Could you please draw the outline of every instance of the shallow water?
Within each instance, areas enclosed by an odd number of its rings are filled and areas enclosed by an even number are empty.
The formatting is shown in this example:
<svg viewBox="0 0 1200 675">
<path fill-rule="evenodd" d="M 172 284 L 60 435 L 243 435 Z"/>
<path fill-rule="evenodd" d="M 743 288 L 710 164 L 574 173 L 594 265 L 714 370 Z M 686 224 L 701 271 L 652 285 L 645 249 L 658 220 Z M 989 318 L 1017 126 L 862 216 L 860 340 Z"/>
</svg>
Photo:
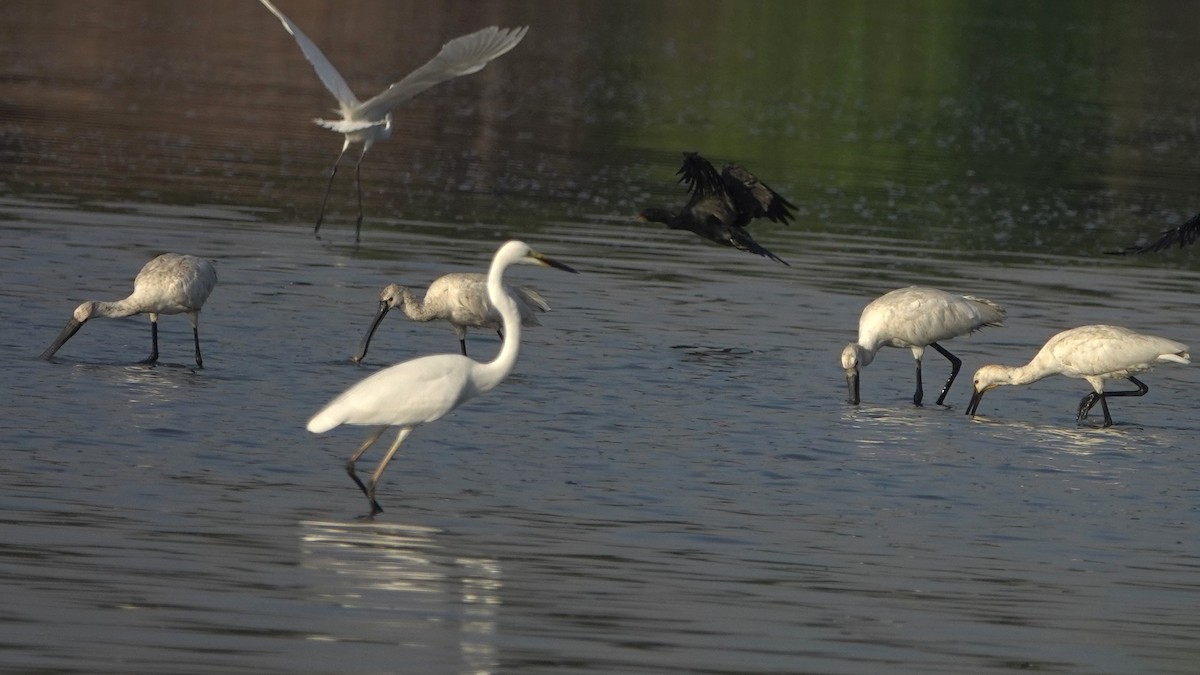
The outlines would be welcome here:
<svg viewBox="0 0 1200 675">
<path fill-rule="evenodd" d="M 1102 254 L 1179 223 L 1195 211 L 1197 46 L 1186 31 L 1200 9 L 1164 3 L 761 5 L 732 17 L 726 4 L 445 4 L 428 16 L 415 4 L 279 2 L 365 94 L 432 53 L 443 39 L 488 23 L 534 25 L 525 43 L 480 73 L 433 89 L 403 109 L 404 133 L 374 148 L 364 163 L 364 241 L 353 246 L 353 186 L 347 174 L 335 189 L 322 240 L 310 236 L 314 211 L 339 139 L 307 123 L 330 104 L 290 39 L 256 3 L 215 3 L 200 17 L 184 2 L 40 3 L 35 11 L 0 6 L 6 35 L 0 184 L 0 364 L 5 372 L 0 540 L 0 669 L 11 672 L 989 672 L 1194 672 L 1200 660 L 1195 370 L 1165 366 L 1145 376 L 1147 397 L 1113 400 L 1114 428 L 1078 427 L 1072 417 L 1086 384 L 1060 378 L 989 393 L 976 420 L 963 415 L 973 369 L 986 362 L 1023 363 L 1051 333 L 1081 323 L 1118 322 L 1196 345 L 1194 250 L 1133 259 Z M 516 373 L 498 389 L 413 434 L 379 486 L 384 513 L 373 519 L 341 465 L 367 433 L 353 426 L 315 437 L 302 428 L 312 412 L 355 380 L 391 362 L 457 348 L 450 326 L 386 318 L 362 367 L 349 361 L 386 282 L 421 286 L 445 271 L 482 271 L 499 241 L 517 235 L 582 273 L 515 267 L 509 278 L 539 289 L 555 309 L 525 333 Z M 946 344 L 965 361 L 946 408 L 911 406 L 913 367 L 908 351 L 886 350 L 862 373 L 863 405 L 848 407 L 838 355 L 871 297 L 911 283 L 985 296 L 1009 308 L 1006 325 Z M 673 174 L 682 148 L 744 163 L 800 207 L 792 227 L 756 224 L 753 234 L 791 267 L 630 220 L 640 206 L 682 202 Z M 160 366 L 136 365 L 149 348 L 145 318 L 90 322 L 50 363 L 36 359 L 81 300 L 122 298 L 140 264 L 167 249 L 216 259 L 221 281 L 201 316 L 205 369 L 193 369 L 187 321 L 163 317 Z M 941 387 L 947 364 L 932 352 L 925 360 L 926 393 Z M 479 330 L 467 338 L 474 358 L 495 354 L 497 337 Z M 699 39 L 711 15 L 729 27 L 718 46 Z"/>
</svg>

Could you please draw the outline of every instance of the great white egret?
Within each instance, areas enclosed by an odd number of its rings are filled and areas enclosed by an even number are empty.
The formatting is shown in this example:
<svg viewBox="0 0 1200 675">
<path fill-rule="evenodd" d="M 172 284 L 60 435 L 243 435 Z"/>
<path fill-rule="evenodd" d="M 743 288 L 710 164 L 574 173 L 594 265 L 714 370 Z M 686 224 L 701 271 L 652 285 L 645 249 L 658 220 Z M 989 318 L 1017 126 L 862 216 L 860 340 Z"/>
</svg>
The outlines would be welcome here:
<svg viewBox="0 0 1200 675">
<path fill-rule="evenodd" d="M 952 370 L 936 402 L 941 406 L 961 367 L 961 360 L 941 346 L 938 342 L 971 333 L 985 326 L 1000 326 L 1006 313 L 998 304 L 973 296 L 955 295 L 930 287 L 912 286 L 891 291 L 870 302 L 860 316 L 858 339 L 845 347 L 840 358 L 847 379 L 850 404 L 859 404 L 859 370 L 870 363 L 878 350 L 884 346 L 910 348 L 916 363 L 916 391 L 913 398 L 914 405 L 922 405 L 923 396 L 921 362 L 925 347 L 931 346 L 951 362 Z"/>
<path fill-rule="evenodd" d="M 49 360 L 88 320 L 95 317 L 118 318 L 144 313 L 149 314 L 152 332 L 152 353 L 143 363 L 154 364 L 158 358 L 158 315 L 163 314 L 187 314 L 193 329 L 196 365 L 203 368 L 198 332 L 199 313 L 217 282 L 217 272 L 212 262 L 190 255 L 165 253 L 145 264 L 134 280 L 134 291 L 126 298 L 115 302 L 89 301 L 80 304 L 54 342 L 41 354 L 41 358 Z"/>
<path fill-rule="evenodd" d="M 448 41 L 434 58 L 382 92 L 364 102 L 359 101 L 338 71 L 306 34 L 268 0 L 259 1 L 276 16 L 294 39 L 322 82 L 339 103 L 340 120 L 314 119 L 317 125 L 344 134 L 344 144 L 331 170 L 314 230 L 315 236 L 319 233 L 331 187 L 342 157 L 353 143 L 363 143 L 363 148 L 355 166 L 358 203 L 355 239 L 359 240 L 363 217 L 360 172 L 362 159 L 375 142 L 389 138 L 393 130 L 393 110 L 401 104 L 438 83 L 477 72 L 489 62 L 514 48 L 524 37 L 529 27 L 502 29 L 494 26 Z"/>
<path fill-rule="evenodd" d="M 574 270 L 535 251 L 521 241 L 508 241 L 497 250 L 489 269 L 487 287 L 489 300 L 500 311 L 505 338 L 501 349 L 494 360 L 483 364 L 458 354 L 444 354 L 421 357 L 392 366 L 377 372 L 355 384 L 316 413 L 306 425 L 309 432 L 322 433 L 343 424 L 377 426 L 369 438 L 354 452 L 346 465 L 347 472 L 368 498 L 372 515 L 382 511 L 374 495 L 379 479 L 401 444 L 416 426 L 438 420 L 474 396 L 489 391 L 504 381 L 514 368 L 520 345 L 521 322 L 516 302 L 504 289 L 503 273 L 511 264 L 536 264 L 550 266 L 570 272 Z M 355 472 L 355 462 L 392 426 L 400 427 L 397 437 L 367 482 L 363 483 Z"/>
<path fill-rule="evenodd" d="M 642 220 L 666 224 L 670 228 L 687 230 L 712 241 L 766 257 L 787 265 L 786 262 L 757 243 L 744 228 L 754 219 L 761 218 L 787 224 L 795 207 L 741 166 L 727 163 L 719 175 L 711 164 L 697 153 L 685 152 L 683 163 L 677 174 L 690 192 L 691 198 L 680 212 L 675 213 L 659 208 L 646 208 L 638 215 Z"/>
<path fill-rule="evenodd" d="M 976 416 L 983 395 L 990 389 L 1003 385 L 1026 385 L 1055 374 L 1087 380 L 1094 390 L 1080 401 L 1076 419 L 1081 422 L 1098 401 L 1102 406 L 1105 427 L 1113 425 L 1106 398 L 1116 396 L 1141 396 L 1147 393 L 1149 387 L 1134 376 L 1161 363 L 1191 363 L 1187 345 L 1166 338 L 1142 334 L 1121 326 L 1105 325 L 1086 325 L 1061 332 L 1050 338 L 1031 361 L 1024 366 L 984 365 L 974 375 L 974 392 L 966 412 Z M 1112 379 L 1127 379 L 1139 388 L 1131 391 L 1104 392 L 1104 381 Z"/>
</svg>

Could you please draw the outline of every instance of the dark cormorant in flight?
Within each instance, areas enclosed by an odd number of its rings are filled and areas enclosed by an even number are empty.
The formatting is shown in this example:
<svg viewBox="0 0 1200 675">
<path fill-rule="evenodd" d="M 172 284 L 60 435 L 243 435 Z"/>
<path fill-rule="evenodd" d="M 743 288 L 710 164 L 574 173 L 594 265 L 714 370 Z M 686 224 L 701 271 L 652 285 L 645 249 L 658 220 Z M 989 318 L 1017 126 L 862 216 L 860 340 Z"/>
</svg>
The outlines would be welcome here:
<svg viewBox="0 0 1200 675">
<path fill-rule="evenodd" d="M 785 261 L 755 242 L 745 228 L 753 219 L 762 218 L 786 224 L 793 216 L 791 209 L 797 208 L 772 190 L 744 168 L 736 164 L 727 164 L 720 175 L 709 162 L 694 152 L 685 152 L 682 166 L 678 172 L 681 183 L 687 186 L 692 198 L 679 213 L 672 213 L 664 209 L 647 208 L 639 214 L 643 220 L 662 223 L 673 229 L 685 229 L 712 241 L 763 256 L 787 265 Z"/>
</svg>

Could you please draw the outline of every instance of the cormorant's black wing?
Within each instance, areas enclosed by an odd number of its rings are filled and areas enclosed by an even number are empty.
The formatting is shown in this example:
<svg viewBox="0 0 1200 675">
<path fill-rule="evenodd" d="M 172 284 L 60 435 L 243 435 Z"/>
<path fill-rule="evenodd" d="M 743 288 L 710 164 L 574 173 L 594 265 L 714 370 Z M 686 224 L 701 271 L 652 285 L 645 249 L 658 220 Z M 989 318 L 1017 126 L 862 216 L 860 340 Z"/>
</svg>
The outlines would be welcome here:
<svg viewBox="0 0 1200 675">
<path fill-rule="evenodd" d="M 741 224 L 746 224 L 751 219 L 764 217 L 772 221 L 787 224 L 793 216 L 791 210 L 796 207 L 759 180 L 742 166 L 735 164 L 726 164 L 722 174 L 724 188 L 735 208 L 742 217 Z"/>
<path fill-rule="evenodd" d="M 1197 214 L 1180 226 L 1163 232 L 1159 239 L 1149 244 L 1138 246 L 1131 246 L 1115 253 L 1123 254 L 1155 252 L 1167 249 L 1177 244 L 1181 247 L 1194 243 L 1200 235 L 1200 214 Z"/>
<path fill-rule="evenodd" d="M 679 182 L 686 186 L 694 201 L 698 198 L 715 195 L 723 195 L 724 187 L 720 176 L 712 164 L 695 152 L 683 152 L 683 164 L 677 173 L 680 177 Z"/>
</svg>

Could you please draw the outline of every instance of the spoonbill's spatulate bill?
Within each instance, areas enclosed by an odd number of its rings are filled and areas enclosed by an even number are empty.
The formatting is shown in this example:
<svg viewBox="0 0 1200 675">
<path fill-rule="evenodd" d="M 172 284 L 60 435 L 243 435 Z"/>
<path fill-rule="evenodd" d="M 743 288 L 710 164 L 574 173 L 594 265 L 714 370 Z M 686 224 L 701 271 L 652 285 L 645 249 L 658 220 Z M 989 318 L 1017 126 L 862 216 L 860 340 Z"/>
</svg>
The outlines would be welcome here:
<svg viewBox="0 0 1200 675">
<path fill-rule="evenodd" d="M 1000 385 L 1026 385 L 1055 374 L 1087 380 L 1094 391 L 1082 399 L 1077 410 L 1077 421 L 1083 421 L 1097 401 L 1102 406 L 1105 428 L 1113 424 L 1107 401 L 1110 396 L 1144 396 L 1149 387 L 1134 376 L 1161 363 L 1191 363 L 1187 345 L 1166 338 L 1142 334 L 1124 327 L 1109 325 L 1088 325 L 1063 331 L 1050 338 L 1032 360 L 1024 366 L 984 365 L 974 375 L 974 392 L 966 413 L 975 416 L 984 393 Z M 1113 379 L 1127 379 L 1138 388 L 1131 391 L 1104 392 L 1104 381 Z"/>
<path fill-rule="evenodd" d="M 382 511 L 375 497 L 376 486 L 382 474 L 401 444 L 416 426 L 437 420 L 474 396 L 489 391 L 504 381 L 514 368 L 520 345 L 521 318 L 516 300 L 506 292 L 503 277 L 505 270 L 512 264 L 536 264 L 550 266 L 570 272 L 574 270 L 535 251 L 521 241 L 509 241 L 499 248 L 492 261 L 487 278 L 488 298 L 500 313 L 505 338 L 500 352 L 492 362 L 480 363 L 460 354 L 444 354 L 423 357 L 398 364 L 377 372 L 349 388 L 314 415 L 307 424 L 309 432 L 322 433 L 343 424 L 377 426 L 369 438 L 355 451 L 346 465 L 347 472 L 368 498 L 372 515 Z M 393 426 L 401 427 L 397 437 L 365 485 L 355 473 L 355 463 L 388 428 Z"/>
<path fill-rule="evenodd" d="M 914 286 L 891 291 L 870 302 L 860 316 L 858 340 L 847 345 L 842 352 L 841 361 L 847 379 L 850 405 L 860 402 L 859 370 L 870 363 L 878 350 L 884 346 L 910 348 L 916 363 L 916 389 L 913 399 L 915 405 L 922 406 L 923 396 L 921 362 L 925 347 L 931 346 L 951 362 L 952 371 L 935 403 L 942 404 L 961 367 L 961 360 L 941 346 L 939 342 L 971 333 L 985 326 L 1000 326 L 1006 314 L 1005 310 L 992 301 L 972 296 L 954 295 L 934 288 Z"/>
<path fill-rule="evenodd" d="M 358 208 L 355 237 L 359 240 L 363 216 L 359 171 L 362 159 L 375 142 L 390 137 L 393 127 L 392 113 L 396 107 L 436 84 L 458 77 L 478 72 L 490 61 L 508 52 L 522 40 L 529 28 L 501 29 L 493 26 L 448 41 L 433 59 L 367 101 L 360 102 L 337 70 L 306 34 L 268 0 L 260 0 L 282 23 L 287 32 L 291 34 L 321 81 L 339 103 L 340 120 L 314 119 L 315 123 L 325 128 L 344 134 L 344 144 L 331 170 L 313 234 L 319 234 L 329 193 L 340 162 L 347 149 L 354 143 L 362 143 L 363 147 L 355 167 Z"/>
<path fill-rule="evenodd" d="M 1200 235 L 1200 214 L 1197 214 L 1181 225 L 1163 232 L 1158 239 L 1148 244 L 1131 246 L 1116 253 L 1144 253 L 1161 251 L 1176 246 L 1182 247 L 1193 244 Z"/>
<path fill-rule="evenodd" d="M 452 325 L 459 340 L 462 355 L 467 356 L 465 338 L 469 327 L 495 330 L 503 341 L 502 318 L 495 306 L 488 300 L 487 275 L 478 273 L 450 273 L 435 279 L 429 286 L 422 299 L 417 299 L 408 288 L 391 283 L 380 291 L 378 310 L 353 360 L 359 363 L 365 358 L 371 339 L 389 310 L 399 307 L 408 318 L 418 321 L 446 320 Z M 505 284 L 505 292 L 516 300 L 522 326 L 531 327 L 540 325 L 536 313 L 549 311 L 550 307 L 542 296 L 528 287 Z"/>
<path fill-rule="evenodd" d="M 785 261 L 755 242 L 745 228 L 755 218 L 765 218 L 771 221 L 787 224 L 793 216 L 791 212 L 795 207 L 741 166 L 727 163 L 720 174 L 706 159 L 695 153 L 685 151 L 682 165 L 678 173 L 681 183 L 686 185 L 691 196 L 689 201 L 680 212 L 675 213 L 659 208 L 647 208 L 638 215 L 642 220 L 666 224 L 669 228 L 687 230 L 712 241 L 766 257 L 786 265 Z"/>
<path fill-rule="evenodd" d="M 198 320 L 201 309 L 217 283 L 217 274 L 213 263 L 195 256 L 167 253 L 156 257 L 145 265 L 135 278 L 133 293 L 126 298 L 115 302 L 87 301 L 77 307 L 72 317 L 52 344 L 41 354 L 41 358 L 49 360 L 90 319 L 96 317 L 119 318 L 139 314 L 149 314 L 151 323 L 152 353 L 143 363 L 154 364 L 158 359 L 158 315 L 163 314 L 186 314 L 192 324 L 195 348 L 195 362 L 198 367 L 203 367 L 198 334 Z"/>
</svg>

